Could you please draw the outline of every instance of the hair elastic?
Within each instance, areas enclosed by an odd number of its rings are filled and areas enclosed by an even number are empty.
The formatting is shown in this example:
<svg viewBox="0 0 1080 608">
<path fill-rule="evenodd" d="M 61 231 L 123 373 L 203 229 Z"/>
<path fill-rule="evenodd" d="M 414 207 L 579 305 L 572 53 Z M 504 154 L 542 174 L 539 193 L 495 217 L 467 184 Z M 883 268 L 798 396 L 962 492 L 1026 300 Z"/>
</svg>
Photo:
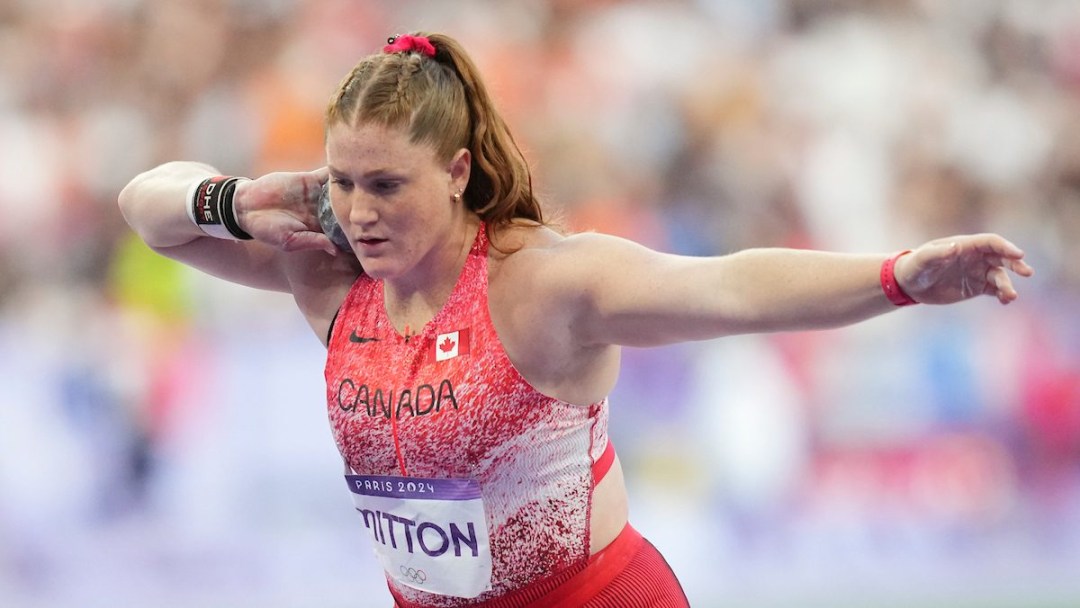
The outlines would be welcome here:
<svg viewBox="0 0 1080 608">
<path fill-rule="evenodd" d="M 383 52 L 390 54 L 395 53 L 418 52 L 429 57 L 434 57 L 436 53 L 435 48 L 427 37 L 408 35 L 402 35 L 400 36 L 393 36 L 387 39 L 387 45 L 383 47 Z"/>
</svg>

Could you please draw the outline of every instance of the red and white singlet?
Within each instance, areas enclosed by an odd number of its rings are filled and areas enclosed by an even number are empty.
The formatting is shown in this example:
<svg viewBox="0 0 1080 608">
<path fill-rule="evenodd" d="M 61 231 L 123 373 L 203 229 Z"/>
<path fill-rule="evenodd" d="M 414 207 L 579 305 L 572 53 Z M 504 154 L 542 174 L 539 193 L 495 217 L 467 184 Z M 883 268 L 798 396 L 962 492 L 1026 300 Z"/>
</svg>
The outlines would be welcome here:
<svg viewBox="0 0 1080 608">
<path fill-rule="evenodd" d="M 350 472 L 346 477 L 358 511 L 395 593 L 413 602 L 438 606 L 468 605 L 507 593 L 589 559 L 592 490 L 614 458 L 607 437 L 608 400 L 583 407 L 540 394 L 512 365 L 492 325 L 488 308 L 488 237 L 482 224 L 455 287 L 439 313 L 415 335 L 402 336 L 394 329 L 385 311 L 383 284 L 364 275 L 358 278 L 344 301 L 331 332 L 325 371 L 329 418 L 338 448 Z"/>
</svg>

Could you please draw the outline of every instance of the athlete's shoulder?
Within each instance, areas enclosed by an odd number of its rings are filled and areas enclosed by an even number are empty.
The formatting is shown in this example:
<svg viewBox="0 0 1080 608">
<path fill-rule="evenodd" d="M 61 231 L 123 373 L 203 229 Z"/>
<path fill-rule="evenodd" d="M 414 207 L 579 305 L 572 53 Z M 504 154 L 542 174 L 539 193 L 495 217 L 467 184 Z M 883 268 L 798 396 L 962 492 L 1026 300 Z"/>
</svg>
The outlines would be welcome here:
<svg viewBox="0 0 1080 608">
<path fill-rule="evenodd" d="M 489 233 L 491 244 L 491 255 L 498 259 L 505 258 L 521 252 L 547 248 L 565 238 L 563 234 L 555 228 L 537 223 L 520 220 L 516 220 L 506 225 L 492 228 Z"/>
<path fill-rule="evenodd" d="M 526 258 L 570 256 L 609 246 L 622 239 L 605 234 L 592 231 L 570 232 L 557 227 L 521 222 L 515 222 L 492 233 L 492 257 L 498 259 L 512 259 L 524 262 Z"/>
<path fill-rule="evenodd" d="M 511 299 L 551 298 L 556 301 L 579 296 L 610 264 L 623 240 L 613 236 L 595 232 L 567 233 L 548 227 L 512 226 L 494 235 L 489 253 L 489 284 L 493 290 L 508 290 Z"/>
</svg>

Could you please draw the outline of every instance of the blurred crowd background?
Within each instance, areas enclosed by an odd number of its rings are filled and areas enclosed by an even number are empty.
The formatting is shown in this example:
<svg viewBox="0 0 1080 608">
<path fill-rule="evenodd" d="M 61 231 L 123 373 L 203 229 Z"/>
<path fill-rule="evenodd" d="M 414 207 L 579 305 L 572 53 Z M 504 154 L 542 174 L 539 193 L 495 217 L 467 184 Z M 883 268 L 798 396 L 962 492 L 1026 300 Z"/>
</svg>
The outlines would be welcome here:
<svg viewBox="0 0 1080 608">
<path fill-rule="evenodd" d="M 948 308 L 914 307 L 843 330 L 741 337 L 627 353 L 612 404 L 612 433 L 628 475 L 632 521 L 667 555 L 695 606 L 784 607 L 1023 607 L 1080 605 L 1080 4 L 1072 0 L 550 0 L 545 2 L 284 0 L 0 0 L 0 606 L 389 606 L 389 595 L 347 493 L 326 420 L 322 383 L 323 350 L 286 295 L 256 292 L 199 275 L 150 253 L 127 229 L 114 201 L 134 175 L 168 159 L 202 160 L 236 176 L 322 165 L 322 113 L 331 92 L 355 62 L 395 33 L 422 29 L 450 33 L 471 50 L 532 164 L 537 188 L 569 228 L 611 232 L 672 252 L 710 256 L 762 245 L 886 253 L 950 234 L 997 230 L 1024 248 L 1038 275 L 1019 284 L 1022 299 L 1006 309 L 988 298 Z"/>
</svg>

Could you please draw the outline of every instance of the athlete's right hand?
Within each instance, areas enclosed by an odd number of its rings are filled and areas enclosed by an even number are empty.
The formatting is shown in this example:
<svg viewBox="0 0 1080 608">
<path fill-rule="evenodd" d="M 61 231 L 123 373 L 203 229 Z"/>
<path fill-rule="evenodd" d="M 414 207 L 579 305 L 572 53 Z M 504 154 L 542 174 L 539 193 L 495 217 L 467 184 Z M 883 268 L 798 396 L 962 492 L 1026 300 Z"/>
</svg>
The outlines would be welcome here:
<svg viewBox="0 0 1080 608">
<path fill-rule="evenodd" d="M 331 255 L 337 255 L 338 250 L 331 241 L 322 231 L 317 214 L 321 188 L 328 178 L 328 172 L 325 167 L 312 172 L 279 172 L 267 174 L 254 180 L 243 180 L 237 183 L 233 200 L 233 206 L 239 225 L 255 239 L 284 251 L 293 251 L 321 249 Z"/>
</svg>

